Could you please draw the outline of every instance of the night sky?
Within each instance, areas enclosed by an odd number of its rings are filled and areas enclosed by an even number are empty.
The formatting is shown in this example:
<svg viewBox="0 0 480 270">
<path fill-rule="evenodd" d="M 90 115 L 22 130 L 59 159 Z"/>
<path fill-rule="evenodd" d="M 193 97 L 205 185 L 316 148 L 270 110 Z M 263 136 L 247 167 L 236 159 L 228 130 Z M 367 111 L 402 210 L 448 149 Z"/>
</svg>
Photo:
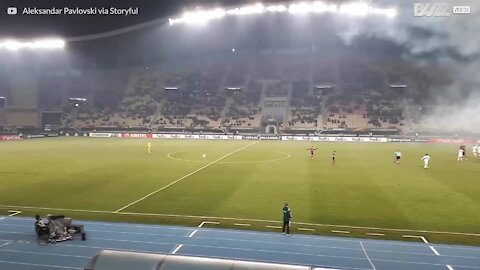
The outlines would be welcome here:
<svg viewBox="0 0 480 270">
<path fill-rule="evenodd" d="M 0 0 L 0 38 L 10 37 L 19 38 L 41 37 L 46 35 L 66 37 L 78 36 L 99 33 L 124 27 L 167 16 L 181 12 L 186 7 L 194 7 L 198 5 L 211 5 L 216 2 L 209 0 L 117 0 L 7 0 Z M 130 16 L 74 15 L 7 15 L 6 9 L 11 6 L 15 6 L 19 11 L 25 7 L 50 8 L 54 7 L 59 8 L 67 7 L 71 8 L 80 7 L 84 8 L 95 7 L 116 7 L 120 8 L 139 7 L 139 15 Z M 222 5 L 231 5 L 249 1 L 233 0 L 219 1 Z"/>
</svg>

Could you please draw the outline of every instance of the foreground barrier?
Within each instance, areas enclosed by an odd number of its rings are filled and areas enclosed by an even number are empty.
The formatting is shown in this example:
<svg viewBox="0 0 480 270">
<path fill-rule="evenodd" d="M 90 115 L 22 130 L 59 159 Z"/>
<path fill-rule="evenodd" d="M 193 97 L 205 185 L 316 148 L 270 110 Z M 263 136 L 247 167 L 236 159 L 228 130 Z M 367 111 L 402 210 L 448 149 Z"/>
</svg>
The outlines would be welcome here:
<svg viewBox="0 0 480 270">
<path fill-rule="evenodd" d="M 248 270 L 320 270 L 320 268 L 279 264 L 254 262 L 196 257 L 173 255 L 140 253 L 119 251 L 113 251 L 103 250 L 93 257 L 84 270 Z"/>
</svg>

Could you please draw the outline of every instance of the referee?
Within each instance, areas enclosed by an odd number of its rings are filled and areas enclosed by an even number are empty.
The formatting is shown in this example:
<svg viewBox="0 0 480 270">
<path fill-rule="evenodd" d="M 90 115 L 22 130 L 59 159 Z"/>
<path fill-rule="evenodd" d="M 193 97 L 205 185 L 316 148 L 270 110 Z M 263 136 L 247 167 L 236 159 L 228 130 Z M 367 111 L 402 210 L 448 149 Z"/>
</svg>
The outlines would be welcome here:
<svg viewBox="0 0 480 270">
<path fill-rule="evenodd" d="M 284 236 L 286 233 L 289 237 L 290 235 L 290 226 L 292 215 L 291 210 L 288 205 L 286 202 L 283 208 L 283 228 L 282 228 Z"/>
</svg>

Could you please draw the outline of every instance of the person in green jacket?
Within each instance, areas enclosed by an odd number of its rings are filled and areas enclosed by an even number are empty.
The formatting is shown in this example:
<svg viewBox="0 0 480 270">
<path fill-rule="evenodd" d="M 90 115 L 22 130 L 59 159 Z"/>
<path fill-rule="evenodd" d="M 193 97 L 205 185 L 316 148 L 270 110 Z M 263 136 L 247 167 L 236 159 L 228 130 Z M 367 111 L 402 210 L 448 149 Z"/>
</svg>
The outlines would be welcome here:
<svg viewBox="0 0 480 270">
<path fill-rule="evenodd" d="M 292 217 L 292 213 L 290 207 L 289 209 L 288 203 L 285 203 L 284 207 L 283 208 L 283 234 L 288 234 L 286 235 L 290 236 L 290 226 Z"/>
</svg>

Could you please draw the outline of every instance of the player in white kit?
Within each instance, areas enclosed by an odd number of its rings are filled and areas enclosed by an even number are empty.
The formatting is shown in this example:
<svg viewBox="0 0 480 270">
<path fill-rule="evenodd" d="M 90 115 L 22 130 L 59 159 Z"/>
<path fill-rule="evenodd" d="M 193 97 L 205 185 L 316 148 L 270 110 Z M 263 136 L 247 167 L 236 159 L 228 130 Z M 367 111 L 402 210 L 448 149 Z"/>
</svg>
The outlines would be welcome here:
<svg viewBox="0 0 480 270">
<path fill-rule="evenodd" d="M 479 150 L 479 146 L 478 146 L 474 144 L 472 147 L 472 153 L 474 157 L 477 157 L 478 155 Z"/>
<path fill-rule="evenodd" d="M 424 169 L 428 169 L 429 162 L 430 160 L 430 156 L 427 154 L 426 154 L 420 159 L 423 160 L 424 164 Z"/>
<path fill-rule="evenodd" d="M 464 150 L 462 149 L 460 149 L 458 150 L 457 161 L 463 161 L 464 155 Z"/>
</svg>

